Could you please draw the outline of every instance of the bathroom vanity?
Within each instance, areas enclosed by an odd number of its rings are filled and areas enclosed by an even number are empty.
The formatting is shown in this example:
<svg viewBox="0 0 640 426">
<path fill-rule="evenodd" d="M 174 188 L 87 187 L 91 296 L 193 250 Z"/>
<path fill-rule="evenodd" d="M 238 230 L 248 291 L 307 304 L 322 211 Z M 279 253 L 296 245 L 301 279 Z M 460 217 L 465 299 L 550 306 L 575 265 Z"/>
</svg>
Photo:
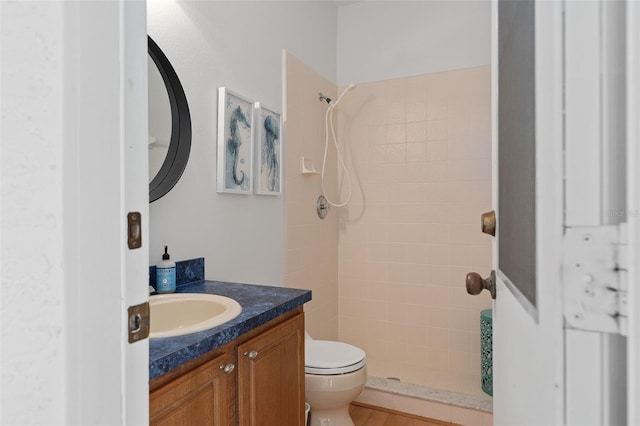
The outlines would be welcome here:
<svg viewBox="0 0 640 426">
<path fill-rule="evenodd" d="M 220 326 L 198 333 L 150 340 L 150 425 L 236 425 L 274 424 L 297 426 L 304 423 L 304 316 L 302 305 L 311 299 L 311 291 L 284 288 L 204 281 L 200 281 L 179 287 L 178 292 L 218 294 L 232 298 L 241 304 L 243 311 L 238 317 Z"/>
</svg>

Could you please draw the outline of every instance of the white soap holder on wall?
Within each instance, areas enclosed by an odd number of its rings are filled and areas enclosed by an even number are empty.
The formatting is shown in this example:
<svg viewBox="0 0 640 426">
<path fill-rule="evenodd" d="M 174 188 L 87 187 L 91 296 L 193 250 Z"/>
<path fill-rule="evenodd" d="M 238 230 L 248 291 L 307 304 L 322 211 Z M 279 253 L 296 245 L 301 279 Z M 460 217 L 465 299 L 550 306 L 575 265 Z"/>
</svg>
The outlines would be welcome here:
<svg viewBox="0 0 640 426">
<path fill-rule="evenodd" d="M 302 156 L 300 158 L 300 173 L 303 174 L 320 174 L 320 172 L 316 171 L 314 164 L 312 159 Z"/>
</svg>

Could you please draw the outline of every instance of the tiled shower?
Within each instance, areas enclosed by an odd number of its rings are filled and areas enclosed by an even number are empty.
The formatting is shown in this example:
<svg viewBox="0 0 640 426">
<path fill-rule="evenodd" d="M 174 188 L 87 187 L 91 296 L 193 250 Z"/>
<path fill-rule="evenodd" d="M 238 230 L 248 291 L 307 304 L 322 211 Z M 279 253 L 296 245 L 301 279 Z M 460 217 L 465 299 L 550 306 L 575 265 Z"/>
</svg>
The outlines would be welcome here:
<svg viewBox="0 0 640 426">
<path fill-rule="evenodd" d="M 369 376 L 398 378 L 403 381 L 470 394 L 481 394 L 479 316 L 481 310 L 492 307 L 489 295 L 467 296 L 463 283 L 467 272 L 476 271 L 485 274 L 491 269 L 491 238 L 480 232 L 480 214 L 491 209 L 491 145 L 490 66 L 486 66 L 362 84 L 346 96 L 337 109 L 338 139 L 346 157 L 353 184 L 353 198 L 348 207 L 332 210 L 323 222 L 315 213 L 315 201 L 320 193 L 320 177 L 300 174 L 298 157 L 305 156 L 321 165 L 325 138 L 324 117 L 326 105 L 318 101 L 318 91 L 334 97 L 339 90 L 293 56 L 285 52 L 284 100 L 286 185 L 285 190 L 287 248 L 286 285 L 312 288 L 314 300 L 307 308 L 307 330 L 316 338 L 337 339 L 362 347 L 367 353 Z M 346 185 L 339 173 L 334 156 L 330 162 L 334 176 L 332 198 L 346 195 Z"/>
<path fill-rule="evenodd" d="M 366 348 L 370 375 L 399 378 L 403 381 L 475 394 L 480 392 L 480 350 L 479 311 L 491 307 L 491 300 L 485 295 L 472 297 L 466 293 L 464 282 L 466 273 L 472 271 L 488 272 L 491 268 L 491 237 L 480 232 L 480 213 L 491 210 L 491 145 L 490 66 L 485 66 L 359 85 L 341 105 L 339 120 L 341 140 L 349 157 L 352 176 L 357 176 L 359 184 L 350 205 L 339 213 L 339 339 Z"/>
</svg>

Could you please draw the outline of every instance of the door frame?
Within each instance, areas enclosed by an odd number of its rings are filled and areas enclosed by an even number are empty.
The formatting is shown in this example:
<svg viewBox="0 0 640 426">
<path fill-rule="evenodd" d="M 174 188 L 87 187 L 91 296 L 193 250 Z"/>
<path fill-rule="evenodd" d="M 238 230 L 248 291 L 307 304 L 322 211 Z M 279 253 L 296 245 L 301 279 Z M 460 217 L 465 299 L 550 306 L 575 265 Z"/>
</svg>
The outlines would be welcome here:
<svg viewBox="0 0 640 426">
<path fill-rule="evenodd" d="M 628 214 L 628 242 L 629 246 L 628 299 L 629 319 L 627 353 L 627 401 L 627 421 L 629 425 L 640 425 L 640 404 L 630 402 L 640 401 L 640 364 L 636 361 L 640 359 L 640 285 L 640 205 L 640 143 L 640 120 L 630 118 L 640 117 L 640 3 L 630 0 L 627 4 L 626 38 L 627 42 L 626 50 L 627 66 L 626 80 L 627 108 L 627 208 L 635 214 Z"/>
<path fill-rule="evenodd" d="M 580 230 L 588 227 L 601 228 L 608 226 L 619 227 L 621 242 L 626 239 L 628 243 L 625 247 L 633 251 L 639 240 L 633 238 L 632 222 L 637 219 L 631 214 L 637 186 L 632 176 L 638 163 L 629 156 L 635 147 L 632 138 L 625 134 L 625 122 L 636 121 L 621 96 L 626 92 L 628 81 L 621 77 L 625 71 L 625 51 L 619 47 L 629 43 L 629 36 L 625 31 L 625 7 L 630 7 L 632 2 L 601 2 L 565 2 L 565 156 L 566 160 L 565 185 L 566 198 L 565 227 Z M 633 424 L 630 385 L 629 370 L 632 366 L 627 337 L 616 333 L 604 333 L 573 328 L 566 322 L 566 424 Z M 618 273 L 621 288 L 625 287 L 634 272 L 630 271 L 628 279 L 622 273 Z M 572 292 L 566 299 L 573 303 L 575 296 Z M 565 281 L 564 286 L 568 289 L 575 284 Z M 636 267 L 635 262 L 628 262 L 632 270 Z M 612 210 L 618 214 L 613 215 L 606 213 Z M 620 227 L 625 221 L 628 228 Z"/>
<path fill-rule="evenodd" d="M 63 62 L 65 70 L 62 119 L 64 123 L 64 248 L 66 293 L 65 298 L 67 383 L 66 424 L 148 424 L 148 340 L 128 344 L 128 306 L 148 301 L 148 165 L 146 1 L 115 0 L 104 2 L 65 1 L 59 25 L 64 45 L 64 56 L 55 59 Z M 129 250 L 127 242 L 127 212 L 141 212 L 143 242 L 141 249 Z"/>
<path fill-rule="evenodd" d="M 122 41 L 120 47 L 123 60 L 121 67 L 121 104 L 124 169 L 124 179 L 121 186 L 124 204 L 121 213 L 123 240 L 121 244 L 125 260 L 124 269 L 124 278 L 121 289 L 123 300 L 121 310 L 122 349 L 124 361 L 122 402 L 124 406 L 123 424 L 139 425 L 149 425 L 149 338 L 129 344 L 128 307 L 141 304 L 149 301 L 149 181 L 148 80 L 148 44 L 146 18 L 147 12 L 146 0 L 121 0 L 121 21 Z M 136 249 L 129 249 L 126 236 L 128 228 L 127 216 L 128 212 L 139 212 L 141 218 L 142 246 Z"/>
</svg>

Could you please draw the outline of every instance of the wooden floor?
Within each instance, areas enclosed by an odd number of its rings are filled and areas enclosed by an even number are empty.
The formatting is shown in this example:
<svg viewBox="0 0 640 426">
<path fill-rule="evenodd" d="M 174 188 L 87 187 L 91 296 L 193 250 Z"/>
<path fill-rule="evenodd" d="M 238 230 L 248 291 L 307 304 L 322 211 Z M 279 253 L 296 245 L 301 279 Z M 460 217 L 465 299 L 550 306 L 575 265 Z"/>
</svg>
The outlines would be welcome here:
<svg viewBox="0 0 640 426">
<path fill-rule="evenodd" d="M 350 405 L 350 414 L 356 426 L 442 426 L 450 423 L 434 423 L 416 418 L 410 415 L 405 415 L 401 413 L 395 413 L 378 410 L 374 407 L 355 405 Z"/>
</svg>

